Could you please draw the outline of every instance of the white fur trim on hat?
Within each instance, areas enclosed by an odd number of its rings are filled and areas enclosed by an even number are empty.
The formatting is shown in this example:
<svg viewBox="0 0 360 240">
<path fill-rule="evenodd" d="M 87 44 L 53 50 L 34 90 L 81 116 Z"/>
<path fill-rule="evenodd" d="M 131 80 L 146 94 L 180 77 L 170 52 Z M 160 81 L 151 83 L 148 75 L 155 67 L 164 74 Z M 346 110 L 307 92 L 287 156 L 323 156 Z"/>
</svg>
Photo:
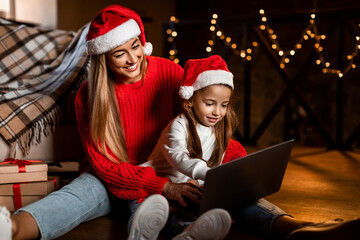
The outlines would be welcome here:
<svg viewBox="0 0 360 240">
<path fill-rule="evenodd" d="M 195 91 L 208 86 L 216 84 L 222 84 L 227 85 L 234 89 L 233 82 L 233 74 L 230 72 L 222 70 L 209 70 L 201 73 L 199 75 L 193 85 Z"/>
<path fill-rule="evenodd" d="M 192 86 L 181 86 L 179 92 L 180 96 L 184 99 L 188 99 L 192 97 L 193 93 L 193 92 L 211 85 L 219 84 L 223 84 L 228 86 L 234 89 L 233 80 L 233 74 L 230 72 L 223 70 L 208 70 L 199 74 Z"/>
<path fill-rule="evenodd" d="M 144 55 L 146 56 L 150 56 L 152 54 L 153 48 L 152 44 L 150 42 L 146 42 L 144 46 L 143 47 Z"/>
<path fill-rule="evenodd" d="M 179 90 L 179 93 L 182 98 L 188 100 L 193 94 L 194 90 L 193 86 L 181 86 Z"/>
<path fill-rule="evenodd" d="M 106 33 L 88 41 L 87 42 L 87 51 L 89 55 L 99 55 L 107 52 L 115 48 L 131 39 L 140 35 L 141 33 L 140 29 L 137 23 L 134 19 L 130 19 L 113 29 Z"/>
</svg>

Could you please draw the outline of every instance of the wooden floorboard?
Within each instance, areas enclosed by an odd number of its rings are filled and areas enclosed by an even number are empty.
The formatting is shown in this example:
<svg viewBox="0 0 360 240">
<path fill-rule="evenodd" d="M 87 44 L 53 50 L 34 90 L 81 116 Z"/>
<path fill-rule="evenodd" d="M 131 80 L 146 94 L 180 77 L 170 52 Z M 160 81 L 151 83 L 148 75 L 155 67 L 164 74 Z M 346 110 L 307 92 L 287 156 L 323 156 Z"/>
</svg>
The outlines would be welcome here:
<svg viewBox="0 0 360 240">
<path fill-rule="evenodd" d="M 332 220 L 338 218 L 348 220 L 360 217 L 360 154 L 355 152 L 328 151 L 320 148 L 311 148 L 295 147 L 288 165 L 280 191 L 266 198 L 280 207 L 288 213 L 297 218 L 304 220 L 321 221 Z M 113 216 L 105 216 L 82 224 L 58 240 L 95 240 L 127 239 L 126 226 L 126 219 L 120 219 Z M 261 238 L 232 229 L 226 240 L 242 239 L 249 240 L 260 240 Z M 249 153 L 256 149 L 247 149 Z M 163 236 L 158 239 L 165 239 Z"/>
</svg>

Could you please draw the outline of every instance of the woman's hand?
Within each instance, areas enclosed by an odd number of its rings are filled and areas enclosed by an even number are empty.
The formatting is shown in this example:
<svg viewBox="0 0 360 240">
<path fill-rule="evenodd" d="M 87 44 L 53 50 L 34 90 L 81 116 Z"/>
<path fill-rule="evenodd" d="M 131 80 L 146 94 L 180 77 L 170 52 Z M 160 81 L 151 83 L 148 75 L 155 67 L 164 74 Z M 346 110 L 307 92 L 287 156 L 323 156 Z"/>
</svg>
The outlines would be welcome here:
<svg viewBox="0 0 360 240">
<path fill-rule="evenodd" d="M 199 205 L 202 194 L 202 190 L 200 187 L 189 182 L 185 183 L 174 183 L 169 181 L 164 185 L 163 190 L 163 194 L 167 199 L 178 201 L 182 206 L 186 207 L 187 203 L 185 202 L 184 197 L 186 197 L 190 199 L 197 204 Z"/>
</svg>

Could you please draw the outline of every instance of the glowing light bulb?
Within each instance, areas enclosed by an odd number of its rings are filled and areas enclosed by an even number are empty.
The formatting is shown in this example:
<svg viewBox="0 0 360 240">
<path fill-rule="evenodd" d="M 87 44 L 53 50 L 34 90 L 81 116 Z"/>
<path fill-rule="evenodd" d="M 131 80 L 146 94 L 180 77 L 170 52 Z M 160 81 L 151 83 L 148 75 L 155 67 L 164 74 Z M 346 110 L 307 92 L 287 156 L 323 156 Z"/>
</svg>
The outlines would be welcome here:
<svg viewBox="0 0 360 240">
<path fill-rule="evenodd" d="M 291 50 L 290 53 L 290 55 L 295 55 L 295 51 L 293 50 Z"/>
<path fill-rule="evenodd" d="M 226 42 L 231 42 L 231 38 L 229 37 L 227 37 L 226 40 Z"/>
<path fill-rule="evenodd" d="M 211 24 L 216 24 L 217 20 L 216 22 L 216 19 L 212 19 L 211 22 Z"/>
<path fill-rule="evenodd" d="M 325 64 L 326 67 L 329 67 L 330 65 L 329 61 L 328 63 L 327 61 Z"/>
<path fill-rule="evenodd" d="M 285 63 L 289 63 L 290 61 L 290 59 L 289 58 L 285 58 L 284 61 Z"/>
<path fill-rule="evenodd" d="M 215 26 L 210 26 L 210 31 L 215 31 Z"/>
<path fill-rule="evenodd" d="M 230 46 L 234 49 L 238 48 L 236 47 L 238 46 L 234 43 Z"/>
<path fill-rule="evenodd" d="M 217 31 L 216 35 L 218 36 L 222 36 L 222 32 L 221 31 Z"/>
<path fill-rule="evenodd" d="M 278 52 L 279 56 L 283 56 L 284 52 L 281 50 Z"/>
<path fill-rule="evenodd" d="M 179 59 L 177 58 L 175 58 L 174 61 L 175 63 L 179 63 Z"/>
<path fill-rule="evenodd" d="M 302 47 L 302 45 L 300 44 L 296 44 L 296 48 L 299 49 L 303 48 Z"/>
<path fill-rule="evenodd" d="M 258 45 L 259 44 L 255 41 L 252 43 L 253 47 L 257 47 Z"/>
<path fill-rule="evenodd" d="M 261 18 L 262 22 L 266 22 L 267 20 L 267 18 L 265 17 L 263 17 Z"/>
<path fill-rule="evenodd" d="M 167 29 L 166 32 L 167 34 L 171 34 L 172 30 L 171 29 Z"/>
<path fill-rule="evenodd" d="M 175 31 L 174 31 L 170 34 L 174 37 L 178 36 L 177 35 L 177 32 Z"/>
<path fill-rule="evenodd" d="M 206 49 L 207 52 L 211 52 L 212 50 L 212 48 L 208 46 Z"/>
<path fill-rule="evenodd" d="M 280 66 L 281 69 L 284 69 L 285 68 L 285 64 L 283 63 L 281 63 Z"/>
<path fill-rule="evenodd" d="M 311 18 L 314 19 L 315 19 L 316 15 L 315 14 L 311 14 Z"/>
<path fill-rule="evenodd" d="M 245 51 L 249 54 L 253 53 L 252 52 L 252 49 L 250 48 L 249 48 Z"/>
<path fill-rule="evenodd" d="M 208 43 L 211 47 L 214 43 L 212 40 L 209 40 Z"/>
<path fill-rule="evenodd" d="M 171 19 L 169 20 L 174 22 L 176 19 L 176 17 L 175 16 L 171 16 L 170 18 Z"/>
<path fill-rule="evenodd" d="M 343 77 L 343 73 L 339 72 L 341 73 L 338 73 L 339 78 L 342 78 Z"/>
<path fill-rule="evenodd" d="M 272 49 L 275 49 L 273 50 L 277 49 L 277 45 L 276 44 L 272 44 Z"/>
<path fill-rule="evenodd" d="M 316 64 L 319 65 L 321 64 L 321 60 L 317 59 L 319 60 L 316 60 Z"/>
<path fill-rule="evenodd" d="M 260 29 L 263 30 L 267 29 L 266 28 L 266 26 L 264 25 L 260 25 Z"/>
<path fill-rule="evenodd" d="M 243 49 L 240 53 L 240 56 L 243 58 L 245 58 L 246 54 L 244 50 Z"/>
<path fill-rule="evenodd" d="M 213 14 L 212 17 L 213 19 L 217 19 L 218 17 L 218 15 L 217 14 Z"/>
<path fill-rule="evenodd" d="M 308 40 L 308 35 L 305 35 L 303 36 L 304 40 Z"/>
<path fill-rule="evenodd" d="M 169 53 L 171 55 L 175 55 L 175 51 L 174 50 L 170 50 Z"/>
<path fill-rule="evenodd" d="M 259 12 L 260 14 L 264 14 L 264 10 L 262 9 L 260 9 Z"/>
</svg>

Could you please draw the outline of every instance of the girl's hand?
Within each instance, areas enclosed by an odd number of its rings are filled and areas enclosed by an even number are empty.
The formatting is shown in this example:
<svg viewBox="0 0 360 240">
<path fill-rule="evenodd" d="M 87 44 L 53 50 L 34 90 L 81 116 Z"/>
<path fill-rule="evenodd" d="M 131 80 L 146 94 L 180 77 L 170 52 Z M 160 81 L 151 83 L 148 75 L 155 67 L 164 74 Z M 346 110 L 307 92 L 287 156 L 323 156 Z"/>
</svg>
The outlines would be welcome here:
<svg viewBox="0 0 360 240">
<path fill-rule="evenodd" d="M 178 201 L 182 206 L 186 207 L 187 203 L 185 202 L 184 197 L 185 197 L 191 200 L 197 204 L 199 205 L 202 194 L 202 189 L 198 186 L 188 182 L 186 183 L 175 183 L 169 181 L 169 182 L 165 183 L 164 187 L 163 188 L 163 194 L 167 199 Z"/>
</svg>

